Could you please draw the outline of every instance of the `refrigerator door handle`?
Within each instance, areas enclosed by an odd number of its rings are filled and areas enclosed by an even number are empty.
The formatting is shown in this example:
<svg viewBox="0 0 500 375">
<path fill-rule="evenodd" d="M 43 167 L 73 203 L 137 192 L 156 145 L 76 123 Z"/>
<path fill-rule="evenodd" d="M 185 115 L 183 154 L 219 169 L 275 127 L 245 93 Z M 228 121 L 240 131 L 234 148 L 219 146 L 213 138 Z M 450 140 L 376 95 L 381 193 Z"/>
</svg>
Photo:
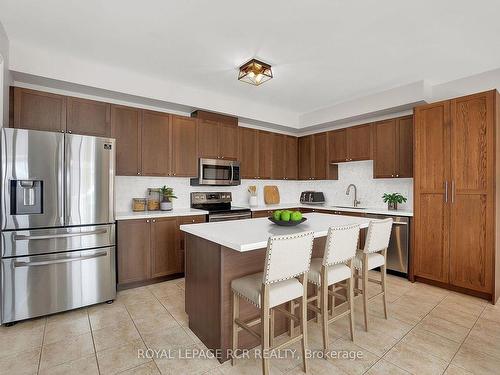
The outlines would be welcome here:
<svg viewBox="0 0 500 375">
<path fill-rule="evenodd" d="M 90 235 L 104 234 L 108 232 L 108 228 L 102 228 L 97 230 L 89 231 L 72 233 L 68 233 L 49 235 L 37 235 L 33 236 L 25 235 L 17 235 L 13 236 L 15 240 L 37 240 L 52 239 L 63 238 L 83 236 Z"/>
<path fill-rule="evenodd" d="M 14 267 L 17 268 L 21 267 L 44 266 L 54 264 L 72 262 L 86 260 L 105 256 L 109 253 L 107 251 L 103 251 L 92 255 L 77 257 L 72 257 L 53 260 L 46 261 L 30 262 L 24 262 L 22 261 L 18 262 L 14 262 Z"/>
</svg>

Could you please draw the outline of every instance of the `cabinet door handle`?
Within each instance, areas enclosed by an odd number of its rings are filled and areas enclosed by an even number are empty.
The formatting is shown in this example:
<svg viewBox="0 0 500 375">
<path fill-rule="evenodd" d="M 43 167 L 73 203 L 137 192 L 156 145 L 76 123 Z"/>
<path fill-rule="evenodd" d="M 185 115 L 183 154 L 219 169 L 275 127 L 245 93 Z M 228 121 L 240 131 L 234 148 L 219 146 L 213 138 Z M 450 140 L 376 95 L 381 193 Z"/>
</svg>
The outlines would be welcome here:
<svg viewBox="0 0 500 375">
<path fill-rule="evenodd" d="M 445 181 L 445 203 L 449 202 L 448 201 L 448 181 Z"/>
<path fill-rule="evenodd" d="M 452 180 L 451 185 L 451 203 L 454 203 L 455 199 L 455 182 L 456 181 Z"/>
</svg>

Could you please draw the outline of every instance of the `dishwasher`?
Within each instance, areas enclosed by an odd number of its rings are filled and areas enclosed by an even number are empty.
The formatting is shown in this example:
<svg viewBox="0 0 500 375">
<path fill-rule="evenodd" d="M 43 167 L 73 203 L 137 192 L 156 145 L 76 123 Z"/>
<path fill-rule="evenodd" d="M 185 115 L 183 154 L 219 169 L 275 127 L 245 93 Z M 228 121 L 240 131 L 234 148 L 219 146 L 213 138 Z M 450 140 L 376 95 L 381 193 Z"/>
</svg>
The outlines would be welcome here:
<svg viewBox="0 0 500 375">
<path fill-rule="evenodd" d="M 393 225 L 388 249 L 387 250 L 387 272 L 403 276 L 407 276 L 408 272 L 409 236 L 410 232 L 410 221 L 409 217 L 399 216 L 392 216 L 372 214 L 366 214 L 366 217 L 371 218 L 380 219 L 393 218 Z"/>
</svg>

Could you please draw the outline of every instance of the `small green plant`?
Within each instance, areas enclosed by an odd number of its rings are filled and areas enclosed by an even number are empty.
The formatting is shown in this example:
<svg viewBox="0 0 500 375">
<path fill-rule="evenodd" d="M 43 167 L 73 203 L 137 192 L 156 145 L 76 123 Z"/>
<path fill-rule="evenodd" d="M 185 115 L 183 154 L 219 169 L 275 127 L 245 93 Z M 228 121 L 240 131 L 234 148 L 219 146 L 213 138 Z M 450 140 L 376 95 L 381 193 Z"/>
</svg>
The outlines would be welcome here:
<svg viewBox="0 0 500 375">
<path fill-rule="evenodd" d="M 177 199 L 177 196 L 174 195 L 173 188 L 167 187 L 165 185 L 159 189 L 162 196 L 165 201 L 170 202 L 173 200 L 171 199 Z"/>
<path fill-rule="evenodd" d="M 408 200 L 404 196 L 399 193 L 394 193 L 388 194 L 390 193 L 386 193 L 382 196 L 384 203 L 395 204 L 400 204 L 405 202 Z"/>
</svg>

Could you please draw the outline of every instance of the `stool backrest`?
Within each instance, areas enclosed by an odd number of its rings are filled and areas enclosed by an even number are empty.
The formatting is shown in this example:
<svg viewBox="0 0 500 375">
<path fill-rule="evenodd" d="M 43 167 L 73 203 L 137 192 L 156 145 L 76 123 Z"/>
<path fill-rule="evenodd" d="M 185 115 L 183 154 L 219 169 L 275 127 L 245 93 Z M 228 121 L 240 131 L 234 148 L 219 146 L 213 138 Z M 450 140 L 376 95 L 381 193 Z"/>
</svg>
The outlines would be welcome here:
<svg viewBox="0 0 500 375">
<path fill-rule="evenodd" d="M 271 236 L 268 241 L 263 279 L 263 284 L 268 284 L 293 278 L 297 276 L 301 275 L 309 270 L 312 252 L 313 242 L 313 231 L 287 235 Z"/>
<path fill-rule="evenodd" d="M 381 251 L 388 248 L 390 237 L 392 229 L 393 219 L 389 218 L 383 220 L 371 221 L 368 228 L 364 249 L 364 253 L 372 253 Z"/>
<path fill-rule="evenodd" d="M 359 239 L 360 227 L 358 224 L 349 224 L 351 225 L 335 226 L 329 228 L 325 248 L 323 260 L 323 265 L 328 266 L 336 264 L 344 263 L 355 257 Z"/>
</svg>

